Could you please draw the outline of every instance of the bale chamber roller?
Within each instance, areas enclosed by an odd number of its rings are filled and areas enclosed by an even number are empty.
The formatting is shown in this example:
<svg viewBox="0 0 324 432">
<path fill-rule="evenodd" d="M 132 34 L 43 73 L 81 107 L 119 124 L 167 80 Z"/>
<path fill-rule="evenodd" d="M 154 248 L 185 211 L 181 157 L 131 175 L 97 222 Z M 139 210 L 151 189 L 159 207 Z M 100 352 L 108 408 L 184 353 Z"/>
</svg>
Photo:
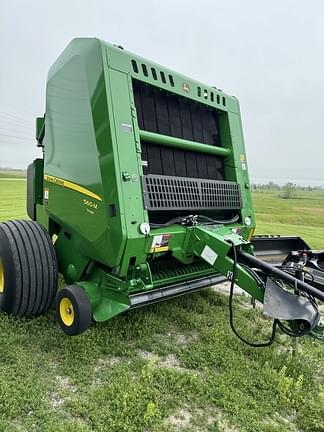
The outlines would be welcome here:
<svg viewBox="0 0 324 432">
<path fill-rule="evenodd" d="M 36 137 L 45 157 L 33 161 L 28 170 L 28 187 L 27 208 L 31 221 L 10 221 L 0 225 L 0 276 L 1 308 L 8 313 L 29 316 L 46 312 L 55 298 L 58 320 L 64 331 L 70 335 L 79 334 L 88 328 L 92 321 L 105 321 L 127 310 L 205 288 L 227 279 L 238 284 L 255 298 L 264 303 L 264 313 L 274 319 L 273 330 L 277 327 L 294 335 L 319 334 L 319 314 L 315 299 L 324 299 L 321 288 L 302 278 L 264 262 L 253 255 L 252 237 L 255 225 L 238 100 L 217 89 L 195 81 L 98 39 L 75 39 L 70 43 L 50 69 L 46 89 L 46 109 L 44 117 L 36 118 Z M 62 273 L 67 285 L 57 291 L 57 273 Z"/>
</svg>

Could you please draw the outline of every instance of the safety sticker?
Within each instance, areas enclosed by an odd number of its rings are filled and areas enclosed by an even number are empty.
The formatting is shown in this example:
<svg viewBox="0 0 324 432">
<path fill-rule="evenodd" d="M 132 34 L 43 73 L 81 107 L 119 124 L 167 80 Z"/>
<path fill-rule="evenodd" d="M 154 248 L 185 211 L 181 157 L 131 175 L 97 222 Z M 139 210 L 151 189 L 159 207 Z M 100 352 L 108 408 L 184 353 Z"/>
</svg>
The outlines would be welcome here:
<svg viewBox="0 0 324 432">
<path fill-rule="evenodd" d="M 215 262 L 218 256 L 210 247 L 206 245 L 203 250 L 201 254 L 201 258 L 202 258 L 211 265 L 213 265 Z"/>
<path fill-rule="evenodd" d="M 132 131 L 132 126 L 129 124 L 124 123 L 120 125 L 122 126 L 121 127 L 124 132 L 131 133 Z"/>
<path fill-rule="evenodd" d="M 169 250 L 169 241 L 171 237 L 171 235 L 169 234 L 165 234 L 163 235 L 158 235 L 153 237 L 153 239 L 150 251 L 151 253 L 158 252 L 164 252 Z"/>
<path fill-rule="evenodd" d="M 47 204 L 49 196 L 49 190 L 48 188 L 44 188 L 44 194 L 43 199 L 44 197 L 44 203 Z"/>
</svg>

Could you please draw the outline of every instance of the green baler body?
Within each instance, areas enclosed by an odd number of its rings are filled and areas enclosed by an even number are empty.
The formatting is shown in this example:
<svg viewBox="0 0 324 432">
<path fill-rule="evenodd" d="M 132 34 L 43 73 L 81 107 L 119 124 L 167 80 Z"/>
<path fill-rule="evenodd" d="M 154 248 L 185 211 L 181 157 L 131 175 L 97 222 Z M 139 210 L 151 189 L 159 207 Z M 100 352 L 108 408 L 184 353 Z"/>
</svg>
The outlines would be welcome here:
<svg viewBox="0 0 324 432">
<path fill-rule="evenodd" d="M 169 210 L 150 210 L 144 197 L 146 192 L 143 181 L 158 149 L 160 167 L 153 174 L 164 177 L 172 165 L 176 169 L 186 163 L 186 175 L 178 176 L 180 180 L 186 177 L 196 180 L 207 179 L 239 184 L 240 204 L 235 222 L 209 228 L 209 232 L 220 241 L 214 245 L 219 255 L 225 257 L 229 247 L 221 239 L 249 239 L 255 226 L 238 99 L 219 90 L 196 81 L 98 39 L 74 39 L 50 69 L 47 82 L 45 120 L 38 119 L 36 135 L 44 148 L 44 161 L 35 160 L 34 193 L 36 220 L 43 224 L 56 239 L 55 246 L 60 271 L 68 283 L 78 283 L 85 288 L 91 300 L 95 319 L 104 320 L 130 307 L 129 295 L 134 292 L 145 291 L 215 274 L 217 270 L 207 262 L 199 249 L 203 229 L 197 235 L 197 226 L 184 226 L 180 224 L 154 228 L 160 216 L 163 222 L 179 214 L 204 214 L 215 219 L 225 219 L 233 215 L 233 210 L 209 207 L 201 210 L 194 204 L 178 211 L 175 202 L 168 203 Z M 139 107 L 137 91 L 142 92 L 142 102 L 148 98 L 157 121 L 154 131 L 142 117 L 149 114 L 150 108 Z M 217 136 L 204 137 L 204 121 L 217 118 Z M 170 111 L 167 99 L 177 106 L 181 132 L 171 132 L 176 117 Z M 221 159 L 223 178 L 219 179 L 210 164 Z M 176 172 L 158 189 L 162 192 L 177 176 Z M 141 225 L 153 223 L 150 232 L 144 232 Z M 185 189 L 195 197 L 195 183 Z M 199 175 L 203 164 L 208 175 Z M 188 120 L 193 127 L 188 133 Z M 159 245 L 160 238 L 162 234 L 164 243 Z M 164 115 L 163 121 L 158 118 Z"/>
</svg>

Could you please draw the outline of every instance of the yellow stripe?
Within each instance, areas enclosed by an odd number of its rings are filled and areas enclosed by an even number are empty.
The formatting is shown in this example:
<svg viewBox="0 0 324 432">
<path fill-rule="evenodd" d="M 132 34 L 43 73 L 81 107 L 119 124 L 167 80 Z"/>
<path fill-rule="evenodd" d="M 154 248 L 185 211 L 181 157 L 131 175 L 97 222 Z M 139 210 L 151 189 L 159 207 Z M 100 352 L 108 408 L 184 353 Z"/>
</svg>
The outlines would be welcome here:
<svg viewBox="0 0 324 432">
<path fill-rule="evenodd" d="M 97 200 L 102 201 L 102 198 L 98 195 L 79 185 L 69 181 L 53 176 L 45 174 L 44 176 L 44 180 L 55 184 L 78 192 L 88 196 Z"/>
<path fill-rule="evenodd" d="M 255 230 L 255 228 L 251 228 L 249 231 L 249 233 L 247 238 L 250 242 L 252 240 Z"/>
</svg>

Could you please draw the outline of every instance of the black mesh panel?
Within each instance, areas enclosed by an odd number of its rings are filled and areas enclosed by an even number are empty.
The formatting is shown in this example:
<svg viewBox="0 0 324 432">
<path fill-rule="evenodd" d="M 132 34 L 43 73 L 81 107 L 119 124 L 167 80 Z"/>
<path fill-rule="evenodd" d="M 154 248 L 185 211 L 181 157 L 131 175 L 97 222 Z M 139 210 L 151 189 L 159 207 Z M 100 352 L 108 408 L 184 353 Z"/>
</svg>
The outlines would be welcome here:
<svg viewBox="0 0 324 432">
<path fill-rule="evenodd" d="M 220 137 L 218 123 L 218 114 L 216 110 L 202 104 L 133 79 L 133 88 L 139 128 L 143 130 L 211 145 L 220 146 Z M 142 150 L 143 170 L 144 174 L 155 174 L 216 180 L 224 180 L 223 157 L 158 145 L 147 142 L 141 142 Z"/>
</svg>

